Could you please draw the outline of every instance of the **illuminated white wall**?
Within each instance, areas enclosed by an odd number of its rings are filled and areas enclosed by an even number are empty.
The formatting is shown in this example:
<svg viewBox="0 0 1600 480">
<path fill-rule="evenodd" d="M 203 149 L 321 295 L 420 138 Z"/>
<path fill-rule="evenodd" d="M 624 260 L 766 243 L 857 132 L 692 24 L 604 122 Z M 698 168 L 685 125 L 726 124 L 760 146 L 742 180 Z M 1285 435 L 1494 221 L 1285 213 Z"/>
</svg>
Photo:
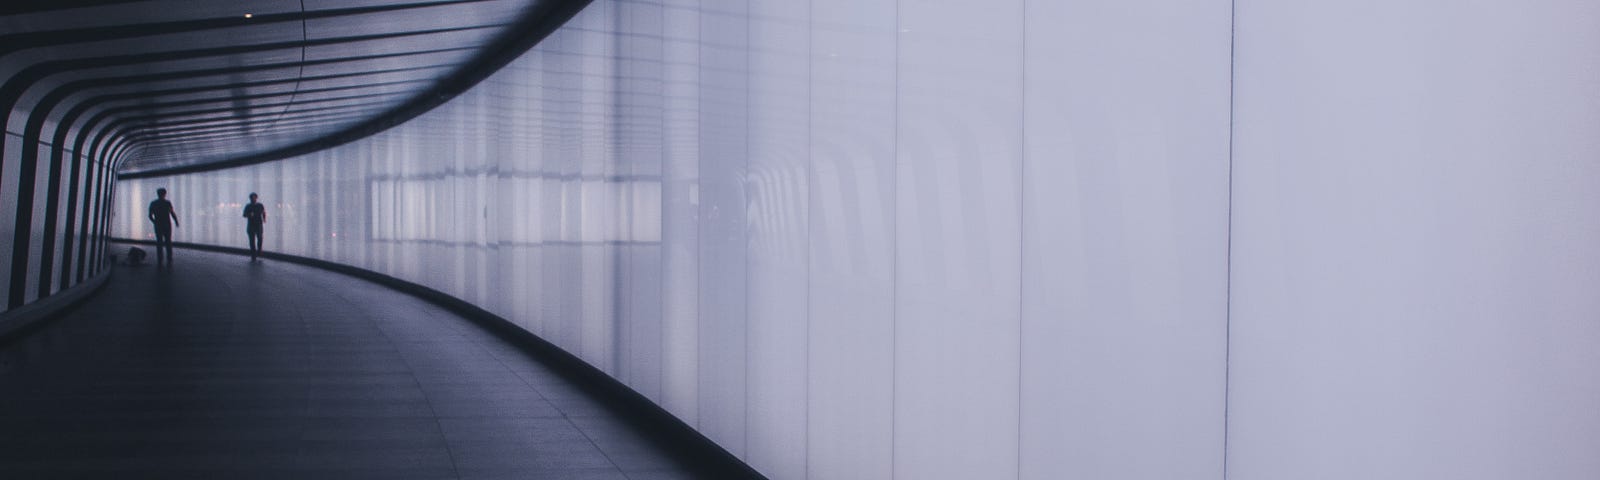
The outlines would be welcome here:
<svg viewBox="0 0 1600 480">
<path fill-rule="evenodd" d="M 1600 479 L 1600 260 L 1600 28 L 1600 3 L 1562 0 L 1471 2 L 1343 2 L 1240 0 L 1237 12 L 1229 479 Z"/>
<path fill-rule="evenodd" d="M 218 172 L 119 183 L 119 235 L 147 237 L 141 210 L 156 187 L 168 187 L 184 219 L 177 240 L 244 247 L 242 200 L 253 190 L 268 204 L 267 249 L 356 265 L 434 287 L 496 312 L 619 378 L 774 479 L 1217 479 L 1232 478 L 1600 478 L 1600 294 L 1600 162 L 1596 6 L 1556 2 L 1461 8 L 1417 0 L 1393 3 L 1135 1 L 675 0 L 664 2 L 600 1 L 520 60 L 442 108 L 373 138 L 305 157 Z"/>
</svg>

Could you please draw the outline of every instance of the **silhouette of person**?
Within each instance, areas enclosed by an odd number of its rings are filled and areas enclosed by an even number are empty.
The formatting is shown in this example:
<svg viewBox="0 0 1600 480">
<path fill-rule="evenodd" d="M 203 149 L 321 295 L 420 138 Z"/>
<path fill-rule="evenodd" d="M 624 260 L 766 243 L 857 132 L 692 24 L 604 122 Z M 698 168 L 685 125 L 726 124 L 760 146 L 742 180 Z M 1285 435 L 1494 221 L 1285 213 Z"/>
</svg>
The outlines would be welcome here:
<svg viewBox="0 0 1600 480">
<path fill-rule="evenodd" d="M 262 241 L 263 225 L 266 221 L 267 215 L 263 205 L 257 202 L 258 195 L 253 192 L 249 194 L 250 203 L 243 208 L 243 217 L 247 219 L 247 237 L 249 242 L 252 262 L 256 260 L 262 248 Z"/>
<path fill-rule="evenodd" d="M 172 263 L 172 227 L 180 226 L 171 202 L 166 199 L 167 190 L 159 187 L 157 191 L 158 198 L 150 203 L 148 209 L 148 218 L 153 222 L 156 238 L 157 267 L 164 263 L 170 267 Z"/>
</svg>

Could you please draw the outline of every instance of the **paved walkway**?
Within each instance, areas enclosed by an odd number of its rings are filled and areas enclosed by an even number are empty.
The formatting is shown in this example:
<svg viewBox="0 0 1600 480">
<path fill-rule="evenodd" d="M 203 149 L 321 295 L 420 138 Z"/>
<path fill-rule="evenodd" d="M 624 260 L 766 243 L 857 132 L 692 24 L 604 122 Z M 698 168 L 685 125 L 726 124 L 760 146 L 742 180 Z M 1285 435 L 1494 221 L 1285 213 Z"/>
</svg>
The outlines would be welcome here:
<svg viewBox="0 0 1600 480">
<path fill-rule="evenodd" d="M 244 257 L 179 249 L 175 269 L 119 266 L 105 289 L 73 313 L 14 343 L 0 346 L 0 478 L 429 478 L 667 479 L 695 477 L 675 459 L 571 385 L 512 346 L 446 310 L 374 284 L 314 268 L 273 261 L 251 263 Z"/>
</svg>

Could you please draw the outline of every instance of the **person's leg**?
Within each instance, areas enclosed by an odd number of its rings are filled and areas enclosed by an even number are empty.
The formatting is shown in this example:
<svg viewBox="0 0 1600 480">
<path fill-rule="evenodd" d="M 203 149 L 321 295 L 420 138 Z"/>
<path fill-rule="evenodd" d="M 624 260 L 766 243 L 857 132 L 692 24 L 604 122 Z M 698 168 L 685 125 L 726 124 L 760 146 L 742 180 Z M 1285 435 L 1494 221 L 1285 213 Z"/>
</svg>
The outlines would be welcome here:
<svg viewBox="0 0 1600 480">
<path fill-rule="evenodd" d="M 166 252 L 166 257 L 167 265 L 171 266 L 174 260 L 172 231 L 168 229 L 162 241 L 163 243 L 163 247 Z"/>
<path fill-rule="evenodd" d="M 168 247 L 170 244 L 170 231 L 163 231 L 159 229 L 156 232 L 156 243 L 155 248 L 157 256 L 157 265 L 160 266 L 166 263 L 170 251 Z"/>
</svg>

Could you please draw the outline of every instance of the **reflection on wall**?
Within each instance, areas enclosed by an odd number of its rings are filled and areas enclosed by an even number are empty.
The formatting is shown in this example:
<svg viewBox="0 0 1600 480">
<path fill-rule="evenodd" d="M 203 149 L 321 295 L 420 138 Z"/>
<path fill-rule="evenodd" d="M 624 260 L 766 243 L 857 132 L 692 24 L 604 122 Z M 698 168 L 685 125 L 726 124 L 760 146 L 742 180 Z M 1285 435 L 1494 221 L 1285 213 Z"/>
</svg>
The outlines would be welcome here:
<svg viewBox="0 0 1600 480">
<path fill-rule="evenodd" d="M 119 183 L 119 235 L 148 236 L 141 210 L 156 187 L 168 187 L 184 221 L 177 240 L 245 246 L 240 202 L 254 190 L 269 207 L 265 248 L 355 265 L 431 286 L 500 314 L 617 377 L 772 478 L 863 479 L 1211 479 L 1228 478 L 1513 478 L 1595 478 L 1600 441 L 1599 298 L 1580 291 L 1600 283 L 1594 185 L 1596 108 L 1557 101 L 1584 89 L 1600 57 L 1553 54 L 1562 61 L 1530 62 L 1561 88 L 1536 103 L 1565 113 L 1561 129 L 1529 133 L 1481 150 L 1448 147 L 1455 132 L 1493 139 L 1497 128 L 1539 116 L 1504 103 L 1458 102 L 1515 79 L 1435 77 L 1390 46 L 1416 41 L 1400 23 L 1366 43 L 1346 41 L 1381 19 L 1360 6 L 1259 5 L 1241 0 L 1237 25 L 1227 2 L 941 2 L 905 0 L 599 1 L 523 58 L 442 108 L 370 139 L 304 157 L 239 169 Z M 1528 51 L 1593 53 L 1595 7 L 1519 44 Z M 1428 20 L 1452 26 L 1424 57 L 1471 63 L 1456 42 L 1496 14 Z M 1416 143 L 1395 135 L 1450 107 L 1487 119 L 1467 130 L 1424 130 Z M 1369 97 L 1393 79 L 1370 68 L 1446 89 L 1436 97 L 1405 89 Z M 1521 11 L 1524 22 L 1570 14 L 1554 7 Z M 1486 190 L 1511 208 L 1471 200 Z M 1471 263 L 1501 276 L 1463 275 Z M 1496 385 L 1516 385 L 1517 394 L 1490 394 Z M 1481 210 L 1491 223 L 1464 224 Z"/>
</svg>

